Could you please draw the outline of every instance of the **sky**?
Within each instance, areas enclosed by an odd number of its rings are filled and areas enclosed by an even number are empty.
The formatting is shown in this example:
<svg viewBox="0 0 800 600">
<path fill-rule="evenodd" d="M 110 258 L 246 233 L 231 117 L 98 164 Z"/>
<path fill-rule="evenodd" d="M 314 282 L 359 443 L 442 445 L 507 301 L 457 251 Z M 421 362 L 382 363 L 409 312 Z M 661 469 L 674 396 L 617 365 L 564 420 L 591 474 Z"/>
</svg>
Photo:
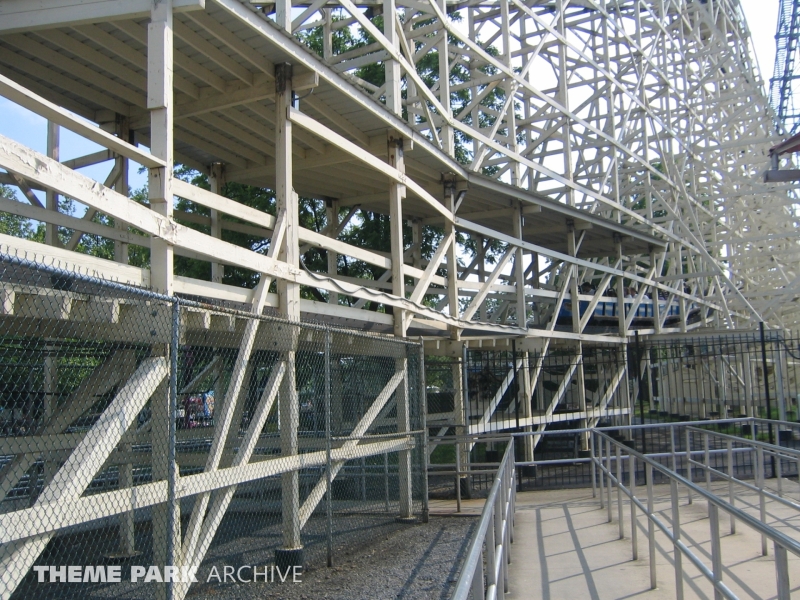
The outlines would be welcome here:
<svg viewBox="0 0 800 600">
<path fill-rule="evenodd" d="M 777 21 L 778 5 L 779 0 L 740 0 L 752 36 L 753 46 L 765 86 L 769 86 L 769 80 L 772 75 L 775 50 L 775 42 L 774 38 Z M 0 96 L 0 113 L 3 117 L 0 121 L 0 133 L 42 153 L 46 153 L 46 123 L 44 119 L 5 99 Z M 61 161 L 98 151 L 100 147 L 62 128 L 61 133 Z M 112 163 L 109 162 L 80 170 L 91 178 L 103 181 L 112 167 Z M 137 173 L 136 169 L 132 167 L 130 177 L 130 188 L 134 189 L 143 186 L 146 180 L 146 175 Z"/>
<path fill-rule="evenodd" d="M 767 86 L 772 75 L 775 55 L 775 35 L 777 23 L 779 0 L 740 0 L 741 4 L 752 38 L 753 46 L 762 76 Z"/>
</svg>

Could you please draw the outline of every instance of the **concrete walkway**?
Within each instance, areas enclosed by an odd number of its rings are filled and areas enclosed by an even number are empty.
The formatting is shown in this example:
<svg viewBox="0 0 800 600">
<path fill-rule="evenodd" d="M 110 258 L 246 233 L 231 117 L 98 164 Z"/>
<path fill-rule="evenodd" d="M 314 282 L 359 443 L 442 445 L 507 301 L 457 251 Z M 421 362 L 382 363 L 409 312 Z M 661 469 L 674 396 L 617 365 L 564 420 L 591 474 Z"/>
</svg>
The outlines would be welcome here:
<svg viewBox="0 0 800 600">
<path fill-rule="evenodd" d="M 637 520 L 639 559 L 632 560 L 630 503 L 623 499 L 624 539 L 620 540 L 617 517 L 616 489 L 613 493 L 613 523 L 608 523 L 606 510 L 600 510 L 598 499 L 592 498 L 591 489 L 524 492 L 517 495 L 516 525 L 509 576 L 509 600 L 549 600 L 651 598 L 675 598 L 676 587 L 672 543 L 657 529 L 657 589 L 650 590 L 647 520 L 640 512 Z M 721 512 L 720 521 L 722 556 L 725 569 L 723 580 L 740 598 L 776 598 L 776 583 L 772 544 L 767 557 L 761 556 L 761 538 L 743 524 L 737 524 L 737 534 L 730 535 L 729 518 Z M 707 566 L 711 566 L 709 522 L 706 503 L 696 498 L 693 504 L 687 505 L 686 494 L 682 490 L 680 511 L 683 541 L 698 554 Z M 776 503 L 769 503 L 769 523 L 795 539 L 800 539 L 800 513 Z M 703 575 L 683 557 L 685 598 L 713 598 L 712 588 Z M 655 486 L 655 507 L 666 524 L 672 524 L 668 486 Z M 789 569 L 793 595 L 800 591 L 800 559 L 789 553 Z M 737 495 L 737 507 L 758 516 L 757 496 L 749 494 Z M 637 495 L 646 499 L 646 490 L 640 486 Z M 716 492 L 726 497 L 726 486 Z"/>
</svg>

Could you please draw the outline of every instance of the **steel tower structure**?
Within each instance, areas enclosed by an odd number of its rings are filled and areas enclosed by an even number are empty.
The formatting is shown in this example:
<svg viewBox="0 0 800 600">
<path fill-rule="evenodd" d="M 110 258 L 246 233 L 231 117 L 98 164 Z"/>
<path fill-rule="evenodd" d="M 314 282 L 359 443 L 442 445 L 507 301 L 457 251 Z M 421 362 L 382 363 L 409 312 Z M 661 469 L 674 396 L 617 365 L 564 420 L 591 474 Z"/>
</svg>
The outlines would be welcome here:
<svg viewBox="0 0 800 600">
<path fill-rule="evenodd" d="M 795 93 L 797 86 L 798 76 L 794 73 L 800 35 L 800 0 L 780 0 L 779 13 L 775 37 L 776 41 L 776 51 L 773 76 L 770 82 L 770 103 L 777 117 L 778 125 L 790 134 L 796 133 L 800 124 L 800 110 L 795 101 Z"/>
</svg>

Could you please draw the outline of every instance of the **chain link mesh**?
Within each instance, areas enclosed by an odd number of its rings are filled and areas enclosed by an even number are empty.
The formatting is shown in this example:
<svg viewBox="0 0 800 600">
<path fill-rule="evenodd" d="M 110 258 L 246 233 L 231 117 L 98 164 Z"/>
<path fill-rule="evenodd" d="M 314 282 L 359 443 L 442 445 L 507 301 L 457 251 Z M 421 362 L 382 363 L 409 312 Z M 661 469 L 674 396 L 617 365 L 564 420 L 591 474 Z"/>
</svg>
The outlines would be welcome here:
<svg viewBox="0 0 800 600">
<path fill-rule="evenodd" d="M 0 254 L 0 364 L 0 522 L 0 598 L 181 598 L 225 582 L 226 568 L 243 569 L 232 576 L 240 583 L 253 578 L 253 566 L 269 584 L 279 580 L 287 555 L 310 569 L 335 562 L 335 556 L 388 533 L 423 513 L 425 468 L 423 387 L 419 344 L 386 337 L 263 316 L 173 297 L 44 266 L 21 257 Z"/>
</svg>

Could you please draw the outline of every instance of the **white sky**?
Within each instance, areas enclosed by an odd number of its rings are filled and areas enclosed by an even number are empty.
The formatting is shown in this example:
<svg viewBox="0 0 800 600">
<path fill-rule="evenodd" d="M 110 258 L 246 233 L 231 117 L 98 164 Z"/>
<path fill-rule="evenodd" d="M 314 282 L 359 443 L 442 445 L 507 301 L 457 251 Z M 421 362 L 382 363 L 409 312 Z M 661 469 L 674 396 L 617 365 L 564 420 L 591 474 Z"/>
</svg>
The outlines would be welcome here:
<svg viewBox="0 0 800 600">
<path fill-rule="evenodd" d="M 775 35 L 777 23 L 779 0 L 740 0 L 741 5 L 749 27 L 759 67 L 765 86 L 769 87 L 769 80 L 772 76 L 775 53 Z"/>
</svg>

